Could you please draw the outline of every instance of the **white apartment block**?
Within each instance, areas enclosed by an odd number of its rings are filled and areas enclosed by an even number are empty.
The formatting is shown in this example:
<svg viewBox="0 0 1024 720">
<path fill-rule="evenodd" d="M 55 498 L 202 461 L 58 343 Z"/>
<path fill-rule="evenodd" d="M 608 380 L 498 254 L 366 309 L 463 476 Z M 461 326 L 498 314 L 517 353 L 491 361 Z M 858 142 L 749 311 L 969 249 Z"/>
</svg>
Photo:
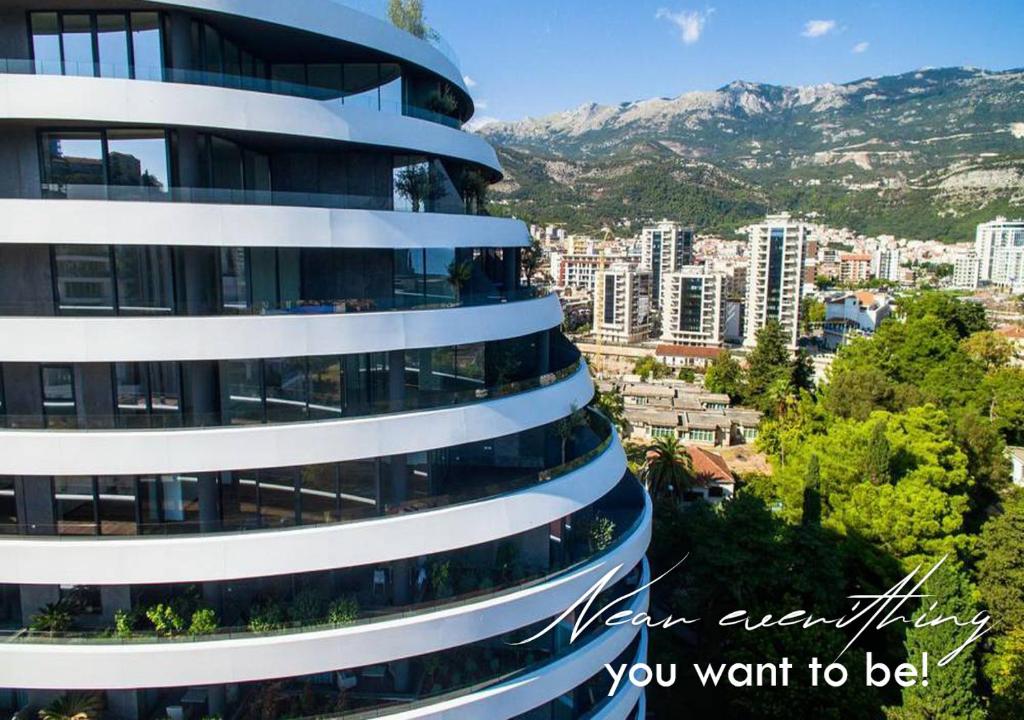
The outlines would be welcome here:
<svg viewBox="0 0 1024 720">
<path fill-rule="evenodd" d="M 551 253 L 551 273 L 558 287 L 577 289 L 592 293 L 595 287 L 595 278 L 601 268 L 626 261 L 624 255 L 576 254 Z"/>
<path fill-rule="evenodd" d="M 659 223 L 644 227 L 641 236 L 641 266 L 651 271 L 652 277 L 652 300 L 655 307 L 659 306 L 663 279 L 665 274 L 681 270 L 685 266 L 693 263 L 694 228 L 675 222 L 664 220 Z"/>
<path fill-rule="evenodd" d="M 901 278 L 901 268 L 902 256 L 901 251 L 897 248 L 881 249 L 877 250 L 872 254 L 871 267 L 872 276 L 879 279 L 894 282 L 899 282 Z"/>
<path fill-rule="evenodd" d="M 598 341 L 615 344 L 627 344 L 640 342 L 648 338 L 651 330 L 651 272 L 625 263 L 617 263 L 597 273 L 594 297 L 594 311 L 593 332 Z"/>
<path fill-rule="evenodd" d="M 965 290 L 975 290 L 979 287 L 981 264 L 978 254 L 975 252 L 965 252 L 957 255 L 954 259 L 954 270 L 952 278 L 952 284 L 954 289 Z"/>
<path fill-rule="evenodd" d="M 685 345 L 722 346 L 725 327 L 725 274 L 708 271 L 704 266 L 685 266 L 681 271 L 664 274 L 661 313 L 662 342 Z"/>
<path fill-rule="evenodd" d="M 787 213 L 766 216 L 765 222 L 749 227 L 749 256 L 744 345 L 755 346 L 757 333 L 770 319 L 779 322 L 791 348 L 796 349 L 799 332 L 804 262 L 810 227 Z"/>
<path fill-rule="evenodd" d="M 1019 275 L 1015 277 L 1020 263 L 1021 252 L 1024 252 L 1024 220 L 1014 220 L 1010 221 L 1003 217 L 998 217 L 994 220 L 977 226 L 975 248 L 979 265 L 978 281 L 1000 285 L 1012 285 L 1019 281 Z"/>
</svg>

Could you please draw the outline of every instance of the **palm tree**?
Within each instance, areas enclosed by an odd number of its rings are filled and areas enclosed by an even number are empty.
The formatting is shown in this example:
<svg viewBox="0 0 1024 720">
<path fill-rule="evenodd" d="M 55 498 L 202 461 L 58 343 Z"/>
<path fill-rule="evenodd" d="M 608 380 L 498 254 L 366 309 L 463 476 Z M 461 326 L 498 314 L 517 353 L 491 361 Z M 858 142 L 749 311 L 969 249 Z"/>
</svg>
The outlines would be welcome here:
<svg viewBox="0 0 1024 720">
<path fill-rule="evenodd" d="M 86 693 L 68 693 L 53 700 L 46 708 L 39 710 L 38 717 L 42 720 L 95 720 L 101 716 L 102 702 L 98 695 Z"/>
<path fill-rule="evenodd" d="M 692 485 L 693 477 L 692 460 L 687 450 L 674 434 L 657 438 L 647 449 L 644 473 L 644 481 L 653 499 L 670 498 L 680 500 L 687 489 Z"/>
</svg>

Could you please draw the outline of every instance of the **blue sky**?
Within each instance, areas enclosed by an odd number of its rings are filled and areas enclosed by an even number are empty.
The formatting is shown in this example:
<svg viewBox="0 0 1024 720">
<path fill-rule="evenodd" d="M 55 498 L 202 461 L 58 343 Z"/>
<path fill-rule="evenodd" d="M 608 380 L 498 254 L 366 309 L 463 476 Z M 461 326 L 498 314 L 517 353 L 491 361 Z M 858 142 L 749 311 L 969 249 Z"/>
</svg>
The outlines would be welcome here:
<svg viewBox="0 0 1024 720">
<path fill-rule="evenodd" d="M 997 70 L 1024 66 L 1024 0 L 982 0 L 974 3 L 949 0 L 903 0 L 851 2 L 798 2 L 787 0 L 722 0 L 703 5 L 684 0 L 425 0 L 427 19 L 456 48 L 478 104 L 478 115 L 509 119 L 548 114 L 591 101 L 610 103 L 661 96 L 674 96 L 690 90 L 713 89 L 737 79 L 788 85 L 847 81 L 931 66 L 970 65 Z"/>
</svg>

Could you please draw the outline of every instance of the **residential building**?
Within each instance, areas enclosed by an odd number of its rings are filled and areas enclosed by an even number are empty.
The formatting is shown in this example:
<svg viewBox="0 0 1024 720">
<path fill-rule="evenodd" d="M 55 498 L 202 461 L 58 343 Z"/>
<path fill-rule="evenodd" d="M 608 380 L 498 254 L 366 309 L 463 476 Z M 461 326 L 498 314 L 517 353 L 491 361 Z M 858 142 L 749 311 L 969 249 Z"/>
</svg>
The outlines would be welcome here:
<svg viewBox="0 0 1024 720">
<path fill-rule="evenodd" d="M 523 646 L 512 645 L 546 627 L 607 573 L 618 612 L 647 610 L 645 550 L 651 531 L 650 499 L 630 473 L 608 420 L 584 410 L 594 394 L 587 366 L 561 332 L 559 298 L 522 285 L 521 251 L 530 241 L 523 222 L 483 215 L 480 188 L 503 177 L 495 151 L 461 127 L 475 111 L 461 71 L 433 44 L 339 2 L 230 0 L 6 2 L 0 24 L 0 218 L 0 623 L 0 710 L 4 717 L 38 717 L 71 692 L 95 695 L 105 718 L 459 717 L 623 717 L 642 710 L 642 691 L 628 684 L 608 698 L 604 664 L 643 662 L 647 636 L 637 626 L 595 624 L 572 644 L 560 629 Z M 612 535 L 598 548 L 585 533 L 598 517 L 611 520 Z M 58 618 L 40 634 L 40 615 Z"/>
<path fill-rule="evenodd" d="M 1024 487 L 1024 447 L 1010 446 L 1006 448 L 1006 454 L 1010 460 L 1011 468 L 1011 483 L 1019 487 Z"/>
<path fill-rule="evenodd" d="M 643 341 L 649 337 L 651 330 L 651 272 L 626 263 L 618 263 L 597 273 L 595 283 L 593 325 L 593 334 L 600 343 L 627 344 Z"/>
<path fill-rule="evenodd" d="M 809 226 L 785 213 L 766 217 L 765 222 L 749 227 L 749 260 L 746 302 L 744 345 L 755 346 L 757 333 L 770 319 L 779 323 L 791 349 L 796 349 L 799 334 L 805 248 L 809 235 Z"/>
<path fill-rule="evenodd" d="M 679 271 L 664 274 L 662 285 L 663 298 L 661 306 L 661 338 L 664 343 L 718 347 L 723 344 L 726 320 L 724 286 L 725 274 L 709 272 L 704 266 L 686 266 Z"/>
<path fill-rule="evenodd" d="M 761 414 L 755 410 L 731 406 L 731 399 L 726 395 L 710 393 L 701 387 L 676 381 L 662 381 L 658 383 L 640 383 L 626 384 L 621 388 L 626 416 L 637 439 L 646 440 L 666 435 L 673 435 L 685 442 L 709 446 L 731 446 L 752 443 L 757 437 Z"/>
<path fill-rule="evenodd" d="M 595 252 L 591 254 L 575 254 L 553 253 L 551 262 L 552 276 L 559 288 L 582 290 L 589 293 L 594 293 L 597 273 L 603 268 L 620 263 L 625 262 L 626 258 L 622 255 L 615 255 L 601 254 Z"/>
<path fill-rule="evenodd" d="M 823 325 L 823 334 L 826 350 L 834 350 L 844 344 L 853 336 L 861 336 L 873 334 L 883 320 L 892 315 L 892 300 L 887 295 L 865 291 L 858 291 L 828 298 L 825 303 L 825 319 Z"/>
<path fill-rule="evenodd" d="M 714 505 L 732 497 L 735 492 L 736 479 L 725 460 L 722 456 L 697 446 L 688 446 L 687 451 L 691 460 L 691 466 L 693 473 L 693 483 L 684 497 L 684 502 L 706 501 Z"/>
<path fill-rule="evenodd" d="M 669 344 L 659 344 L 655 351 L 655 357 L 669 367 L 675 370 L 687 368 L 702 372 L 723 352 L 723 348 L 717 347 Z"/>
<path fill-rule="evenodd" d="M 746 303 L 742 300 L 725 300 L 725 327 L 722 331 L 722 336 L 727 343 L 739 343 L 743 342 L 743 334 L 746 328 L 746 322 L 744 312 Z"/>
<path fill-rule="evenodd" d="M 895 283 L 901 282 L 902 278 L 901 266 L 902 258 L 902 254 L 899 248 L 894 247 L 892 248 L 876 250 L 872 255 L 871 266 L 871 275 L 875 278 Z"/>
<path fill-rule="evenodd" d="M 979 255 L 974 251 L 957 254 L 954 258 L 954 269 L 951 281 L 953 289 L 975 291 L 979 286 L 981 276 Z"/>
<path fill-rule="evenodd" d="M 1024 220 L 1008 220 L 1004 217 L 997 217 L 995 220 L 978 225 L 976 232 L 975 249 L 979 265 L 978 278 L 980 282 L 1002 285 L 1013 284 L 1018 281 L 1020 277 L 1014 277 L 1019 268 L 1020 249 L 1024 249 Z"/>
<path fill-rule="evenodd" d="M 644 227 L 641 234 L 641 266 L 652 271 L 652 302 L 654 307 L 660 307 L 663 278 L 669 273 L 676 272 L 693 263 L 693 250 L 694 234 L 693 229 L 681 223 L 664 220 L 659 223 Z"/>
<path fill-rule="evenodd" d="M 872 256 L 868 254 L 845 253 L 840 255 L 839 266 L 841 282 L 851 284 L 858 284 L 871 279 L 872 275 L 871 269 L 872 261 Z"/>
</svg>

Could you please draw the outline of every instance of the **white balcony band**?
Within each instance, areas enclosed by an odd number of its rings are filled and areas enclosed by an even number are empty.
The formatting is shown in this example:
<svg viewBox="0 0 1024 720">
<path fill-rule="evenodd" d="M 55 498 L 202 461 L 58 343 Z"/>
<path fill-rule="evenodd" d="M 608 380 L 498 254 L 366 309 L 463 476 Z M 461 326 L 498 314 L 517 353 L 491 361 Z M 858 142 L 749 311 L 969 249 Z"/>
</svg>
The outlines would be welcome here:
<svg viewBox="0 0 1024 720">
<path fill-rule="evenodd" d="M 317 571 L 379 563 L 467 547 L 522 533 L 587 507 L 615 487 L 626 470 L 625 454 L 617 441 L 592 462 L 560 478 L 516 492 L 476 502 L 432 510 L 357 522 L 296 529 L 184 536 L 105 539 L 0 538 L 0 550 L 5 558 L 0 567 L 0 583 L 103 585 L 214 581 Z"/>
<path fill-rule="evenodd" d="M 0 343 L 0 362 L 101 362 L 219 360 L 333 355 L 437 347 L 518 337 L 558 327 L 563 320 L 558 296 L 552 295 L 519 302 L 446 309 L 326 314 L 292 314 L 257 316 L 91 317 L 0 317 L 0 337 L 12 341 Z"/>
<path fill-rule="evenodd" d="M 459 159 L 483 165 L 500 174 L 501 168 L 494 149 L 479 136 L 434 122 L 325 101 L 207 86 L 110 78 L 0 74 L 0 118 L 48 124 L 93 122 L 100 124 L 177 126 L 311 138 L 392 148 Z"/>
<path fill-rule="evenodd" d="M 586 405 L 593 396 L 593 385 L 584 362 L 573 376 L 552 385 L 494 400 L 429 410 L 330 421 L 195 429 L 85 431 L 43 430 L 0 430 L 0 475 L 137 475 L 219 471 L 319 464 L 416 452 L 459 445 L 515 433 L 557 420 Z"/>
<path fill-rule="evenodd" d="M 304 208 L 300 207 L 144 202 L 109 202 L 86 200 L 48 200 L 0 199 L 0 243 L 247 247 L 304 248 L 380 248 L 526 247 L 530 243 L 528 231 L 523 221 L 496 217 L 368 210 Z"/>
<path fill-rule="evenodd" d="M 298 29 L 375 49 L 410 62 L 444 77 L 468 94 L 461 72 L 450 60 L 428 43 L 382 20 L 345 6 L 345 0 L 326 2 L 321 0 L 192 0 L 162 0 L 162 5 L 205 10 Z"/>
<path fill-rule="evenodd" d="M 571 691 L 588 680 L 594 673 L 603 671 L 603 664 L 613 662 L 636 636 L 638 628 L 630 626 L 620 626 L 618 631 L 609 633 L 575 653 L 541 669 L 497 686 L 452 700 L 435 703 L 425 707 L 387 715 L 387 720 L 477 720 L 482 717 L 499 720 L 515 717 Z M 625 687 L 620 687 L 616 695 L 592 720 L 624 720 L 643 695 L 643 691 L 627 682 Z M 648 611 L 648 592 L 636 596 L 630 608 L 635 613 Z M 647 651 L 647 629 L 639 629 L 641 636 L 636 658 L 645 659 Z M 642 583 L 649 581 L 649 570 L 645 563 Z"/>
<path fill-rule="evenodd" d="M 647 503 L 642 523 L 628 539 L 604 557 L 542 585 L 477 602 L 413 616 L 328 630 L 209 641 L 90 644 L 38 644 L 13 642 L 0 644 L 0 686 L 28 689 L 122 689 L 221 684 L 311 674 L 375 664 L 456 647 L 512 631 L 558 615 L 575 602 L 604 575 L 621 564 L 612 582 L 624 576 L 642 559 L 650 537 L 651 506 Z M 531 687 L 517 698 L 525 711 L 583 683 L 600 668 L 600 663 L 615 658 L 632 640 L 639 628 L 621 624 L 572 654 L 546 667 L 545 671 L 511 684 Z M 646 591 L 634 596 L 632 606 L 638 611 L 647 609 Z M 503 709 L 514 710 L 508 695 L 501 701 Z"/>
</svg>

